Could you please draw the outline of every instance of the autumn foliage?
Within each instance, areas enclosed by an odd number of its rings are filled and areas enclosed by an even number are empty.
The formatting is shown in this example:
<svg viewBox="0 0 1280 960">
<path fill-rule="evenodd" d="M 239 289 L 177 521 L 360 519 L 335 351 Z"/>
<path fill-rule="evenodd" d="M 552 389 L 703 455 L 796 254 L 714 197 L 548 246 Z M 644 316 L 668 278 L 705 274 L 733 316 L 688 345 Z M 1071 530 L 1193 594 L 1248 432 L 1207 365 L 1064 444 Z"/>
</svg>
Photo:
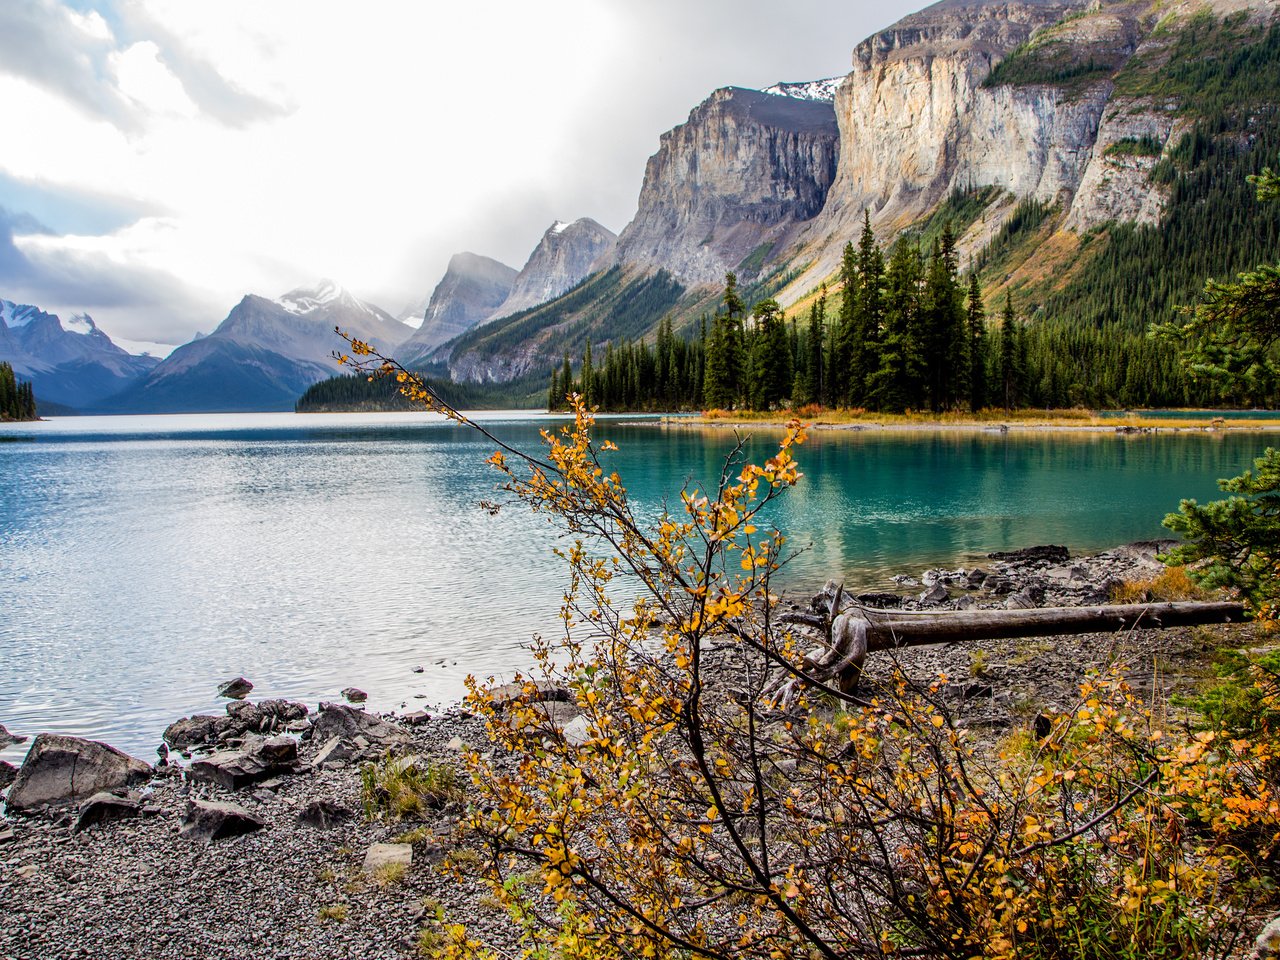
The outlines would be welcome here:
<svg viewBox="0 0 1280 960">
<path fill-rule="evenodd" d="M 768 698 L 780 675 L 803 677 L 810 639 L 780 621 L 775 576 L 788 559 L 786 539 L 762 521 L 762 511 L 802 478 L 794 455 L 806 432 L 793 422 L 768 461 L 749 464 L 738 445 L 706 487 L 689 487 L 651 522 L 638 516 L 581 399 L 572 397 L 573 424 L 547 433 L 538 456 L 495 442 L 492 463 L 507 493 L 563 525 L 568 580 L 559 635 L 535 640 L 536 667 L 515 704 L 496 704 L 486 683 L 472 682 L 470 704 L 487 718 L 492 745 L 467 756 L 473 784 L 466 839 L 486 852 L 478 869 L 520 933 L 523 957 L 847 958 L 868 956 L 1013 958 L 1226 956 L 1238 943 L 1244 913 L 1270 899 L 1280 835 L 1280 741 L 1269 727 L 1246 739 L 1224 726 L 1189 732 L 1165 721 L 1164 706 L 1129 689 L 1121 664 L 1102 665 L 1082 686 L 1076 705 L 996 744 L 959 724 L 941 696 L 946 677 L 919 680 L 897 670 L 854 696 L 807 678 L 797 705 L 785 712 Z M 353 361 L 374 375 L 395 376 L 409 396 L 465 424 L 468 418 L 438 403 L 427 384 L 363 344 L 352 343 Z M 498 957 L 457 918 L 443 918 L 430 942 L 441 957 Z M 538 679 L 569 689 L 582 718 L 562 728 L 538 699 Z M 1280 711 L 1276 689 L 1259 676 L 1255 702 Z"/>
</svg>

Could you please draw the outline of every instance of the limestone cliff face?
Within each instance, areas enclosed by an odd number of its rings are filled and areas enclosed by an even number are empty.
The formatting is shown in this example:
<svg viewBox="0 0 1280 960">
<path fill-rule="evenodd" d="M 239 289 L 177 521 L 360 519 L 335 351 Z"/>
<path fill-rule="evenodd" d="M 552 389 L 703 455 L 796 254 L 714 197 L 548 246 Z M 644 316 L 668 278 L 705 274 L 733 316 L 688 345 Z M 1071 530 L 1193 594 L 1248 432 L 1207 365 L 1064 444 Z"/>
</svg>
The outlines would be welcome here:
<svg viewBox="0 0 1280 960">
<path fill-rule="evenodd" d="M 582 218 L 571 223 L 556 222 L 548 229 L 516 278 L 507 299 L 492 313 L 494 318 L 500 318 L 554 299 L 578 284 L 590 273 L 593 263 L 612 254 L 618 236 L 590 218 Z"/>
<path fill-rule="evenodd" d="M 492 317 L 511 292 L 517 273 L 514 269 L 493 259 L 464 251 L 452 257 L 445 274 L 434 290 L 425 312 L 423 323 L 401 347 L 401 352 L 408 363 L 420 360 L 451 339 Z"/>
<path fill-rule="evenodd" d="M 760 270 L 770 249 L 784 247 L 799 225 L 819 214 L 835 175 L 839 148 L 835 115 L 829 103 L 724 87 L 693 110 L 687 122 L 662 136 L 659 149 L 647 165 L 636 216 L 618 238 L 616 262 L 652 269 L 665 268 L 684 283 L 720 283 L 728 270 L 742 269 L 749 274 Z"/>
</svg>

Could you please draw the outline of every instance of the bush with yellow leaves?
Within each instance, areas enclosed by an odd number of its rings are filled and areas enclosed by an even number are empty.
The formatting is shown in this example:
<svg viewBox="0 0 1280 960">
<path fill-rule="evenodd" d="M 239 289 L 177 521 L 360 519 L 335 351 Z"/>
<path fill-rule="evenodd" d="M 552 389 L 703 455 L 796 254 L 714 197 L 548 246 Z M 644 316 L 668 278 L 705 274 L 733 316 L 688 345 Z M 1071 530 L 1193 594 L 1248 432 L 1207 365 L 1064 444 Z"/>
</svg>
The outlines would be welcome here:
<svg viewBox="0 0 1280 960">
<path fill-rule="evenodd" d="M 1137 698 L 1118 668 L 1103 668 L 1083 686 L 1077 707 L 1054 717 L 1043 739 L 1023 735 L 999 754 L 957 723 L 940 696 L 945 677 L 925 686 L 900 673 L 861 698 L 804 676 L 803 639 L 780 621 L 774 578 L 787 559 L 785 538 L 762 522 L 761 513 L 801 477 L 793 454 L 806 435 L 799 422 L 789 425 L 773 458 L 748 464 L 739 443 L 709 486 L 681 491 L 678 503 L 651 523 L 638 517 L 580 398 L 573 397 L 574 424 L 545 436 L 540 457 L 494 441 L 492 463 L 510 494 L 560 522 L 571 536 L 561 635 L 534 642 L 538 668 L 525 681 L 532 702 L 537 679 L 570 689 L 586 726 L 570 736 L 547 727 L 531 701 L 498 708 L 482 683 L 472 683 L 470 701 L 486 718 L 495 749 L 467 755 L 474 787 L 466 828 L 489 852 L 479 869 L 519 929 L 524 958 L 706 957 L 718 960 L 884 956 L 1017 958 L 1226 956 L 1237 944 L 1243 912 L 1268 897 L 1277 836 L 1275 741 L 1241 742 L 1212 729 L 1192 739 L 1165 729 L 1153 704 Z M 374 375 L 395 375 L 408 395 L 466 424 L 418 378 L 360 343 L 352 350 Z M 496 957 L 464 924 L 440 920 L 435 952 L 444 957 Z M 805 680 L 800 701 L 785 713 L 767 700 L 771 682 L 785 673 Z"/>
</svg>

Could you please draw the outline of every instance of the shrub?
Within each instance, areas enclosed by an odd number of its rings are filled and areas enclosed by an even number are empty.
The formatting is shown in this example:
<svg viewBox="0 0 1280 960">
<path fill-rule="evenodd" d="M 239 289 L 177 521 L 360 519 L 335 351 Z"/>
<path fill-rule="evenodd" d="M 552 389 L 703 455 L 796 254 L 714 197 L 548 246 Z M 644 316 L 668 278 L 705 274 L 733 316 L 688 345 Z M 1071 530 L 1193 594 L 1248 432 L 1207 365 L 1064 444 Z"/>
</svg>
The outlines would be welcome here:
<svg viewBox="0 0 1280 960">
<path fill-rule="evenodd" d="M 409 815 L 424 816 L 431 810 L 437 810 L 452 802 L 460 801 L 463 796 L 455 770 L 446 764 L 432 763 L 421 766 L 417 758 L 399 758 L 389 755 L 377 763 L 367 763 L 361 767 L 362 800 L 365 812 L 370 819 L 381 816 L 399 820 Z"/>
</svg>

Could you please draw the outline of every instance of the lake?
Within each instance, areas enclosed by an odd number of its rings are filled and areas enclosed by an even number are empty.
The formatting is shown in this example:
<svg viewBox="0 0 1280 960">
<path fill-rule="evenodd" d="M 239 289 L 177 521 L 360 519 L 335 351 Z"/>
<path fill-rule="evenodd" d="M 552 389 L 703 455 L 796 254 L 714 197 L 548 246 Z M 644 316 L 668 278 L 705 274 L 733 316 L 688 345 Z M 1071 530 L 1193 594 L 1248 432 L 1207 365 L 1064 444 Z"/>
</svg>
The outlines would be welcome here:
<svg viewBox="0 0 1280 960">
<path fill-rule="evenodd" d="M 493 515 L 478 503 L 495 497 L 488 440 L 427 414 L 248 414 L 57 419 L 1 428 L 0 473 L 0 722 L 16 733 L 58 732 L 97 737 L 150 760 L 165 724 L 182 715 L 223 709 L 214 694 L 217 684 L 240 674 L 255 682 L 253 697 L 289 697 L 314 705 L 352 684 L 367 691 L 373 709 L 412 709 L 459 699 L 466 675 L 503 675 L 528 663 L 523 646 L 535 631 L 554 632 L 564 580 L 556 527 L 514 504 Z M 835 576 L 858 588 L 883 586 L 892 573 L 971 564 L 990 551 L 1056 542 L 1084 552 L 1163 535 L 1159 520 L 1185 497 L 1214 498 L 1216 478 L 1240 473 L 1270 442 L 1266 435 L 832 431 L 816 431 L 798 453 L 805 479 L 778 504 L 773 519 L 804 551 L 787 570 L 784 585 L 800 594 Z M 641 511 L 652 515 L 686 483 L 711 483 L 734 436 L 727 428 L 662 427 L 628 418 L 602 419 L 598 432 L 621 445 L 614 459 Z M 533 448 L 540 428 L 563 421 L 533 414 L 480 413 L 489 428 L 515 444 Z M 752 456 L 766 457 L 778 433 L 758 428 L 747 445 Z"/>
</svg>

